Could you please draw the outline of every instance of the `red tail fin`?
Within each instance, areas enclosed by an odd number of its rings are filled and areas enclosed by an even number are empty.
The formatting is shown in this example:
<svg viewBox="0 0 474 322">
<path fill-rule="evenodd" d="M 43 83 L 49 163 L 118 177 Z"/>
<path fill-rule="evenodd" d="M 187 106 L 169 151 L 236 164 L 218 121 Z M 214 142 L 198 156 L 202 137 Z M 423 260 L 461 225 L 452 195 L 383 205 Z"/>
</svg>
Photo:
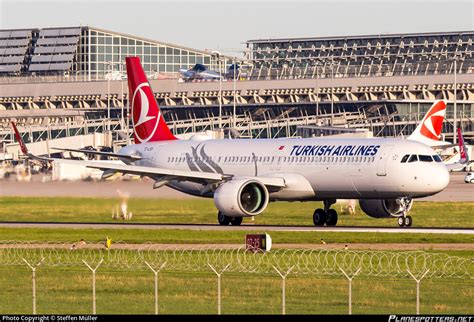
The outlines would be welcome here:
<svg viewBox="0 0 474 322">
<path fill-rule="evenodd" d="M 127 57 L 126 62 L 129 92 L 129 103 L 132 110 L 131 115 L 134 131 L 135 144 L 141 143 L 170 140 L 178 139 L 172 134 L 164 120 L 151 88 L 142 67 L 138 57 Z"/>
<path fill-rule="evenodd" d="M 29 152 L 18 130 L 14 121 L 11 121 L 12 126 L 15 134 L 15 137 L 19 144 L 22 152 L 24 155 L 28 155 L 29 153 Z"/>
<path fill-rule="evenodd" d="M 422 120 L 414 131 L 407 139 L 424 143 L 431 146 L 438 144 L 446 112 L 446 101 L 442 100 L 436 100 L 433 104 L 428 111 Z"/>
<path fill-rule="evenodd" d="M 460 155 L 460 159 L 463 161 L 468 161 L 468 157 L 464 140 L 461 129 L 459 126 L 457 129 L 458 141 L 458 143 Z"/>
</svg>

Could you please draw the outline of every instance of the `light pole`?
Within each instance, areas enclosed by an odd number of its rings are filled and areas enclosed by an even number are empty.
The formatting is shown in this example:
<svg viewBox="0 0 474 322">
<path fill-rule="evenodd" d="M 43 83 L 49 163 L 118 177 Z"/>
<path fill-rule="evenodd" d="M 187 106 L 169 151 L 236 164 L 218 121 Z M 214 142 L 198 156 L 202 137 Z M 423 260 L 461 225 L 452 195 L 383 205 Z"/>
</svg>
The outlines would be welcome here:
<svg viewBox="0 0 474 322">
<path fill-rule="evenodd" d="M 457 56 L 455 56 L 454 61 L 454 110 L 453 129 L 453 143 L 456 144 L 457 142 Z"/>
<path fill-rule="evenodd" d="M 333 97 L 333 82 L 334 76 L 333 65 L 333 56 L 331 56 L 331 126 L 333 126 L 334 120 Z"/>
<path fill-rule="evenodd" d="M 219 93 L 218 97 L 219 103 L 219 130 L 221 133 L 222 129 L 222 75 L 220 75 L 219 80 Z M 221 57 L 220 59 L 221 53 L 218 51 L 212 51 L 212 55 L 213 53 L 218 59 L 218 64 L 219 74 L 221 70 Z"/>
<path fill-rule="evenodd" d="M 319 93 L 318 74 L 318 70 L 320 65 L 317 61 L 315 66 L 316 70 L 316 120 L 317 120 L 319 113 Z"/>
<path fill-rule="evenodd" d="M 236 126 L 236 61 L 234 56 L 233 58 L 233 126 L 234 130 Z"/>
<path fill-rule="evenodd" d="M 105 64 L 107 65 L 108 74 L 107 81 L 107 132 L 110 132 L 110 80 L 112 72 L 113 66 L 113 62 L 109 61 L 108 60 Z"/>
</svg>

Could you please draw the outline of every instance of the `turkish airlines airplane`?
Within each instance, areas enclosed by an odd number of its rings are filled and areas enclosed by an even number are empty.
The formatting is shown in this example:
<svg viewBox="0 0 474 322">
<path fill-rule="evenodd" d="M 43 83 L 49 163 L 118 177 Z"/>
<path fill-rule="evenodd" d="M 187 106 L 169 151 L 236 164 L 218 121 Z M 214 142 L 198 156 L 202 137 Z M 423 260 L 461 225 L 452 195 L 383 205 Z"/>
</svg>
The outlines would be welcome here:
<svg viewBox="0 0 474 322">
<path fill-rule="evenodd" d="M 104 162 L 72 161 L 82 165 L 103 170 L 105 178 L 118 172 L 146 176 L 155 180 L 153 187 L 158 188 L 164 185 L 191 195 L 213 198 L 218 212 L 217 218 L 220 225 L 241 225 L 243 217 L 259 216 L 271 201 L 323 201 L 324 207 L 316 209 L 313 214 L 313 221 L 316 226 L 335 226 L 338 220 L 337 212 L 330 207 L 339 199 L 359 199 L 360 206 L 367 215 L 377 218 L 397 218 L 400 226 L 411 226 L 412 218 L 408 214 L 414 199 L 433 195 L 445 189 L 449 182 L 448 171 L 438 155 L 427 145 L 411 140 L 385 138 L 355 139 L 341 138 L 229 139 L 213 140 L 197 135 L 188 140 L 179 140 L 171 132 L 164 120 L 138 57 L 127 57 L 126 62 L 135 144 L 123 147 L 116 153 L 86 151 L 92 153 L 120 158 L 124 164 L 109 164 Z M 25 145 L 21 143 L 23 153 L 28 154 Z M 80 150 L 62 149 L 68 151 L 85 152 Z M 17 139 L 21 139 L 14 125 Z"/>
</svg>

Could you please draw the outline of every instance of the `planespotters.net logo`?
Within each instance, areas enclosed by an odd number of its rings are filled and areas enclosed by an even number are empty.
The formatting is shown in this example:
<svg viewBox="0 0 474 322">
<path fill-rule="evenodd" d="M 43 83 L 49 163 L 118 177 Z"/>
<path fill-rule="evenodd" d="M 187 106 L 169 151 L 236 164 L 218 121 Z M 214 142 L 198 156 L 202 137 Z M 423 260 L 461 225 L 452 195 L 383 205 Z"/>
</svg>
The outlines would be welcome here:
<svg viewBox="0 0 474 322">
<path fill-rule="evenodd" d="M 406 316 L 390 315 L 388 321 L 391 322 L 474 322 L 474 316 Z"/>
</svg>

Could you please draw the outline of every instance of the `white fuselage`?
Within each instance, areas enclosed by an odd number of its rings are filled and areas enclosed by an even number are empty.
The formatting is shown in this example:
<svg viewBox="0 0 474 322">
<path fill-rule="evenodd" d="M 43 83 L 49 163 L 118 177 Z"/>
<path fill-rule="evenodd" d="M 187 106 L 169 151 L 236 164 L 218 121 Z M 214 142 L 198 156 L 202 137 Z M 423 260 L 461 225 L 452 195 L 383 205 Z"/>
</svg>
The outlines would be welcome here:
<svg viewBox="0 0 474 322">
<path fill-rule="evenodd" d="M 181 170 L 221 173 L 235 177 L 277 177 L 285 179 L 286 187 L 280 191 L 270 192 L 270 200 L 313 200 L 336 199 L 385 199 L 403 197 L 419 198 L 435 194 L 443 190 L 449 182 L 449 174 L 443 162 L 430 161 L 400 162 L 405 155 L 419 155 L 432 156 L 436 154 L 431 148 L 423 144 L 409 140 L 376 138 L 372 139 L 355 139 L 309 138 L 307 139 L 270 139 L 250 140 L 246 139 L 230 140 L 183 140 L 146 143 L 124 147 L 119 153 L 128 155 L 138 154 L 143 158 L 134 164 L 138 165 Z M 205 184 L 185 181 L 170 181 L 168 185 L 177 190 L 194 195 L 212 197 L 212 191 L 202 194 Z"/>
</svg>

